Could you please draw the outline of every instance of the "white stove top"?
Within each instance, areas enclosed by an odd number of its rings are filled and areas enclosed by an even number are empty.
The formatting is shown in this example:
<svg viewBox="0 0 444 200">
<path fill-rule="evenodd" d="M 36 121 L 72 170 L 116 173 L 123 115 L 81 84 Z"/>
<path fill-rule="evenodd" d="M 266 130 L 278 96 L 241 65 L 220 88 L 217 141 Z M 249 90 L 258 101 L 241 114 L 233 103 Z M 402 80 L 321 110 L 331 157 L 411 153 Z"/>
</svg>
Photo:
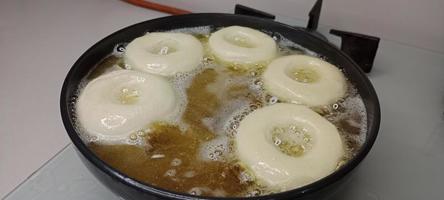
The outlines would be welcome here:
<svg viewBox="0 0 444 200">
<path fill-rule="evenodd" d="M 350 180 L 329 199 L 336 200 L 388 200 L 401 199 L 405 200 L 428 199 L 442 199 L 444 180 L 444 113 L 444 55 L 382 39 L 380 43 L 374 66 L 369 77 L 375 88 L 381 104 L 381 127 L 375 145 Z M 39 200 L 62 199 L 104 199 L 108 200 L 121 199 L 113 194 L 96 180 L 83 165 L 76 154 L 73 146 L 69 144 L 18 187 L 6 196 L 4 200 L 15 200 L 28 199 Z M 88 30 L 84 30 L 86 35 L 76 39 L 88 38 L 83 46 L 70 54 L 71 58 L 65 59 L 65 63 L 60 63 L 62 70 L 52 76 L 49 68 L 42 67 L 43 71 L 37 71 L 52 77 L 57 75 L 58 85 L 51 85 L 57 93 L 52 96 L 57 100 L 51 100 L 52 105 L 46 105 L 53 110 L 58 106 L 58 90 L 61 86 L 61 81 L 69 68 L 82 51 L 94 42 L 122 27 L 118 25 L 108 26 L 91 38 L 87 36 Z M 134 9 L 138 11 L 131 19 L 118 21 L 122 25 L 129 25 L 139 21 L 162 16 L 156 12 L 140 9 Z M 277 20 L 287 23 L 305 25 L 305 22 L 278 16 Z M 59 119 L 52 123 L 60 123 L 55 130 L 56 134 L 65 134 Z M 320 26 L 320 32 L 326 34 L 331 27 Z M 55 52 L 53 58 L 47 57 L 48 62 L 64 53 Z M 0 90 L 8 89 L 1 81 Z M 330 38 L 334 43 L 338 43 L 338 38 Z M 97 30 L 98 24 L 88 26 Z M 66 144 L 66 137 L 59 146 Z M 130 9 L 123 5 L 121 9 Z M 49 87 L 49 83 L 40 83 Z M 127 15 L 120 12 L 120 17 Z M 62 39 L 60 45 L 65 45 Z M 67 37 L 69 32 L 64 31 Z M 51 31 L 57 31 L 56 27 Z"/>
</svg>

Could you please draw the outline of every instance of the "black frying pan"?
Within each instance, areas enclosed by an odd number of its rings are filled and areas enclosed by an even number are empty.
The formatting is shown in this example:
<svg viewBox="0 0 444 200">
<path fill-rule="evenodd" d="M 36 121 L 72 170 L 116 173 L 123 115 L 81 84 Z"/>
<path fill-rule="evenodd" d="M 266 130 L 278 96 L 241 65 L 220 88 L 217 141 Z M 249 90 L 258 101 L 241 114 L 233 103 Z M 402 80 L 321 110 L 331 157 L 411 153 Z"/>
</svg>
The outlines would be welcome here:
<svg viewBox="0 0 444 200">
<path fill-rule="evenodd" d="M 96 64 L 113 51 L 114 47 L 118 44 L 131 42 L 134 38 L 143 36 L 146 32 L 165 31 L 173 29 L 203 26 L 209 26 L 213 29 L 234 25 L 245 26 L 264 31 L 271 34 L 281 35 L 290 40 L 306 48 L 319 54 L 329 62 L 344 70 L 346 76 L 357 88 L 359 93 L 363 99 L 367 113 L 367 125 L 368 130 L 364 144 L 354 158 L 341 168 L 330 175 L 306 186 L 285 192 L 258 197 L 253 197 L 248 199 L 318 199 L 328 194 L 342 182 L 345 178 L 364 158 L 371 148 L 377 136 L 380 122 L 380 108 L 377 96 L 374 89 L 365 74 L 353 60 L 333 45 L 316 37 L 311 33 L 302 28 L 297 28 L 266 19 L 240 15 L 204 13 L 205 14 L 191 14 L 165 17 L 147 21 L 122 29 L 98 42 L 84 53 L 71 68 L 64 82 L 61 94 L 60 105 L 63 122 L 68 134 L 78 151 L 83 162 L 96 177 L 118 195 L 128 200 L 149 199 L 218 199 L 192 196 L 168 191 L 145 184 L 131 178 L 119 172 L 98 158 L 83 142 L 74 128 L 74 106 L 72 102 L 75 97 L 80 82 Z"/>
</svg>

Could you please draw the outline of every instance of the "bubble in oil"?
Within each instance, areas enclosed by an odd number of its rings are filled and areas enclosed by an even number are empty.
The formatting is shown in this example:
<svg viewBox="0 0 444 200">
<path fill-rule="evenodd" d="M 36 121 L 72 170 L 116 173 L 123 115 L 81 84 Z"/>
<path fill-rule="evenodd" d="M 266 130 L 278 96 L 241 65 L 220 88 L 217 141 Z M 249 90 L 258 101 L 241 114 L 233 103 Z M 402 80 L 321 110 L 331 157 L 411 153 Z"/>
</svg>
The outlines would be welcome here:
<svg viewBox="0 0 444 200">
<path fill-rule="evenodd" d="M 171 162 L 171 166 L 178 166 L 182 164 L 182 160 L 178 158 L 174 158 Z"/>
<path fill-rule="evenodd" d="M 274 104 L 278 102 L 278 98 L 274 96 L 273 96 L 269 98 L 269 103 L 270 105 Z"/>
<path fill-rule="evenodd" d="M 253 182 L 254 180 L 254 176 L 246 171 L 245 170 L 241 172 L 239 176 L 240 182 L 244 184 L 246 183 Z"/>
<path fill-rule="evenodd" d="M 136 135 L 139 137 L 143 137 L 150 131 L 148 130 L 140 130 L 136 132 Z"/>
<path fill-rule="evenodd" d="M 223 136 L 219 136 L 212 140 L 205 143 L 201 145 L 201 157 L 203 160 L 207 160 L 218 161 L 224 160 L 224 155 L 228 153 L 228 151 L 229 141 L 227 137 Z"/>
<path fill-rule="evenodd" d="M 250 104 L 250 108 L 252 111 L 257 109 L 260 107 L 256 104 Z"/>
<path fill-rule="evenodd" d="M 234 122 L 231 126 L 231 129 L 234 129 L 232 130 L 237 129 L 238 125 L 235 123 Z"/>
<path fill-rule="evenodd" d="M 196 174 L 196 172 L 192 170 L 188 171 L 186 171 L 183 176 L 187 178 L 191 178 L 195 176 Z"/>
<path fill-rule="evenodd" d="M 127 43 L 121 43 L 123 44 L 118 44 L 114 47 L 113 52 L 112 54 L 119 57 L 123 55 L 125 53 L 126 49 L 126 47 Z"/>
<path fill-rule="evenodd" d="M 206 65 L 214 64 L 215 60 L 216 59 L 212 56 L 207 56 L 203 58 L 203 64 Z"/>
<path fill-rule="evenodd" d="M 164 175 L 166 177 L 173 177 L 176 175 L 177 171 L 174 169 L 170 169 L 166 171 Z"/>
<path fill-rule="evenodd" d="M 263 86 L 263 82 L 260 80 L 256 80 L 252 83 L 254 84 L 256 88 L 261 88 Z"/>
<path fill-rule="evenodd" d="M 334 103 L 332 107 L 335 111 L 336 110 L 339 108 L 339 104 L 335 103 L 335 105 Z"/>
<path fill-rule="evenodd" d="M 280 39 L 281 41 L 282 35 L 276 32 L 272 32 L 271 35 L 271 36 L 273 39 L 274 40 L 279 43 Z"/>
<path fill-rule="evenodd" d="M 226 131 L 229 136 L 231 137 L 235 136 L 237 132 L 237 128 L 239 123 L 238 121 L 231 121 L 229 124 L 229 125 Z"/>
<path fill-rule="evenodd" d="M 129 138 L 132 140 L 136 140 L 138 138 L 136 134 L 131 134 Z"/>
</svg>

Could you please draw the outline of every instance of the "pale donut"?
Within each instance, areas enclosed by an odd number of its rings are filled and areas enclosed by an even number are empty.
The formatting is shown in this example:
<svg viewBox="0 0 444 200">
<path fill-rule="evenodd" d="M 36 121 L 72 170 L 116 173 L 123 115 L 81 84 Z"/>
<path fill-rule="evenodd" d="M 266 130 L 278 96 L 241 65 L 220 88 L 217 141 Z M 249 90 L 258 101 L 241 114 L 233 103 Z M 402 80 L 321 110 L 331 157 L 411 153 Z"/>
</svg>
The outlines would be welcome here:
<svg viewBox="0 0 444 200">
<path fill-rule="evenodd" d="M 178 72 L 186 72 L 191 71 L 199 65 L 203 57 L 203 47 L 199 40 L 192 35 L 181 33 L 166 33 L 156 32 L 154 33 L 149 33 L 141 37 L 135 39 L 127 45 L 124 57 L 125 63 L 132 69 L 167 76 L 175 75 Z"/>
<path fill-rule="evenodd" d="M 340 136 L 335 126 L 318 114 L 305 106 L 287 103 L 278 103 L 273 105 L 264 107 L 254 111 L 245 117 L 240 123 L 235 140 L 237 152 L 240 159 L 254 174 L 259 182 L 275 189 L 283 191 L 300 187 L 306 185 L 322 178 L 333 172 L 344 153 L 343 146 Z M 275 142 L 272 138 L 273 131 L 278 127 L 288 127 L 291 126 L 298 130 L 303 130 L 307 136 L 310 146 L 306 145 L 306 150 L 298 156 L 291 156 L 281 151 Z M 287 137 L 300 137 L 296 135 L 290 135 Z M 279 145 L 285 144 L 281 141 Z"/>
<path fill-rule="evenodd" d="M 275 41 L 268 35 L 256 30 L 250 28 L 238 26 L 230 26 L 217 31 L 212 34 L 209 39 L 209 46 L 213 54 L 220 60 L 224 62 L 233 63 L 244 65 L 248 65 L 266 62 L 274 58 L 277 52 L 277 46 Z"/>
<path fill-rule="evenodd" d="M 285 56 L 272 61 L 267 67 L 263 75 L 264 87 L 269 93 L 283 100 L 295 103 L 300 103 L 309 106 L 316 106 L 325 105 L 333 103 L 345 95 L 346 89 L 346 81 L 344 75 L 339 69 L 327 62 L 314 57 L 302 55 L 294 55 L 290 56 Z"/>
<path fill-rule="evenodd" d="M 77 104 L 77 113 L 80 124 L 86 131 L 89 135 L 98 137 L 99 140 L 112 141 L 125 139 L 132 133 L 143 128 L 151 122 L 157 120 L 164 119 L 176 109 L 176 97 L 174 89 L 167 80 L 162 77 L 146 73 L 129 70 L 117 70 L 101 76 L 88 83 L 86 87 L 81 92 Z"/>
</svg>

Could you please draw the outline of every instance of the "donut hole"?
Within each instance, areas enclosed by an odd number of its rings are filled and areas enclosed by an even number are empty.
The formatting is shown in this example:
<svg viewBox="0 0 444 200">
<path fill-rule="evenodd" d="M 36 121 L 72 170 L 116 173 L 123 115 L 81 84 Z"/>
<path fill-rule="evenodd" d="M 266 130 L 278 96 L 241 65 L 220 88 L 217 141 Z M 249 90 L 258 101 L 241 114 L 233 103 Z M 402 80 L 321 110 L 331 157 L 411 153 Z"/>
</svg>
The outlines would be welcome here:
<svg viewBox="0 0 444 200">
<path fill-rule="evenodd" d="M 113 94 L 111 99 L 112 103 L 116 104 L 125 105 L 132 105 L 138 103 L 140 98 L 140 89 L 139 91 L 136 87 L 128 85 L 126 85 L 124 86 L 116 87 L 112 89 L 112 93 L 110 94 Z"/>
<path fill-rule="evenodd" d="M 273 146 L 281 152 L 289 156 L 295 157 L 299 157 L 312 148 L 314 139 L 310 132 L 310 128 L 308 128 L 299 124 L 290 124 L 288 125 L 281 125 L 272 127 L 270 131 L 268 141 L 272 142 Z"/>
<path fill-rule="evenodd" d="M 138 100 L 140 95 L 139 96 L 139 91 L 136 89 L 128 88 L 124 87 L 126 88 L 122 88 L 119 97 L 119 99 L 122 104 L 133 104 L 137 103 Z"/>
<path fill-rule="evenodd" d="M 174 40 L 164 40 L 155 44 L 146 50 L 149 52 L 149 53 L 159 55 L 166 55 L 171 54 L 178 51 L 177 46 L 178 46 L 178 42 Z"/>
<path fill-rule="evenodd" d="M 296 67 L 290 66 L 292 67 L 288 67 L 286 71 L 285 69 L 285 74 L 291 79 L 300 83 L 313 83 L 317 82 L 320 78 L 320 76 L 318 72 L 314 69 L 313 68 L 304 66 L 300 67 Z"/>
<path fill-rule="evenodd" d="M 256 46 L 257 45 L 253 42 L 253 38 L 250 37 L 252 36 L 249 36 L 243 33 L 239 32 L 236 33 L 228 34 L 227 33 L 224 37 L 224 40 L 231 44 L 239 47 L 248 48 L 255 48 Z"/>
</svg>

